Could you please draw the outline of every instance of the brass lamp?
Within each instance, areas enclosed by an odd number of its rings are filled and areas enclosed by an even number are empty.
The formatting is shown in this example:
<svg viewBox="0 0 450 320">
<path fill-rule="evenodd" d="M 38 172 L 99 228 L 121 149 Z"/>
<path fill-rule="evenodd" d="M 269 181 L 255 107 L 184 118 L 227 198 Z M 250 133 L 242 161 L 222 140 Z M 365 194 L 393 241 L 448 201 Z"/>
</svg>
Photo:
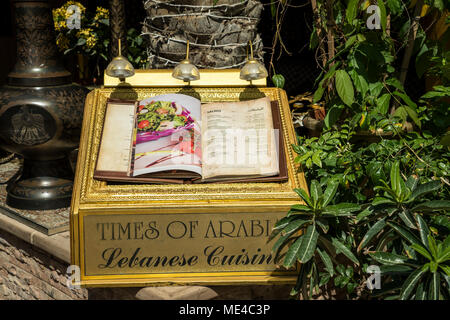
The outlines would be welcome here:
<svg viewBox="0 0 450 320">
<path fill-rule="evenodd" d="M 118 43 L 118 49 L 119 53 L 117 57 L 113 58 L 113 59 L 109 64 L 106 69 L 106 74 L 109 76 L 119 78 L 122 82 L 127 77 L 132 77 L 135 73 L 135 71 L 133 66 L 126 58 L 121 55 L 121 41 L 119 38 Z"/>
<path fill-rule="evenodd" d="M 249 81 L 265 78 L 269 75 L 268 74 L 267 70 L 264 65 L 253 57 L 253 50 L 252 43 L 253 42 L 249 41 L 250 49 L 250 58 L 248 58 L 248 51 L 247 54 L 247 62 L 242 68 L 240 72 L 240 79 L 246 80 Z"/>
<path fill-rule="evenodd" d="M 189 40 L 187 40 L 186 49 L 186 58 L 179 63 L 174 69 L 172 75 L 174 78 L 188 82 L 200 79 L 200 76 L 198 68 L 190 62 L 189 57 Z"/>
</svg>

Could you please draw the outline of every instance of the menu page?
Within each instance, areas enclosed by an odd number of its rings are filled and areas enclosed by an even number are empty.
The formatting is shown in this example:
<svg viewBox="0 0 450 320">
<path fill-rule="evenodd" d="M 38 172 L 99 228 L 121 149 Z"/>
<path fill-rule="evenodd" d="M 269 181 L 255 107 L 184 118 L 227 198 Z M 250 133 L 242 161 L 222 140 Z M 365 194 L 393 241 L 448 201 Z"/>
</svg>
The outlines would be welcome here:
<svg viewBox="0 0 450 320">
<path fill-rule="evenodd" d="M 189 171 L 201 175 L 202 171 L 202 161 L 200 137 L 200 101 L 193 97 L 181 94 L 167 94 L 152 97 L 140 101 L 136 113 L 136 132 L 134 144 L 134 153 L 131 174 L 133 176 L 171 170 Z"/>
<path fill-rule="evenodd" d="M 135 111 L 137 103 L 109 102 L 106 112 L 98 158 L 96 170 L 101 171 L 122 172 L 126 173 L 129 169 L 132 150 L 132 138 L 135 122 Z"/>
<path fill-rule="evenodd" d="M 202 138 L 203 160 L 202 176 L 204 180 L 214 178 L 224 177 L 267 176 L 279 174 L 279 168 L 272 117 L 270 99 L 266 97 L 260 99 L 238 102 L 213 103 L 202 105 Z"/>
</svg>

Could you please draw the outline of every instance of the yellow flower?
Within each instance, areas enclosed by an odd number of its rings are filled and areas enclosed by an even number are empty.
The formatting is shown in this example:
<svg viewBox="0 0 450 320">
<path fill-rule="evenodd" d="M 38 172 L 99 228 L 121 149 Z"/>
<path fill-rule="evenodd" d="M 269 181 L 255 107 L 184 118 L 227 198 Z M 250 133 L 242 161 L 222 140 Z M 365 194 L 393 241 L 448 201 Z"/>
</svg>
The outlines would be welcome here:
<svg viewBox="0 0 450 320">
<path fill-rule="evenodd" d="M 71 6 L 71 5 L 75 5 L 78 6 L 82 14 L 85 13 L 86 9 L 82 4 L 76 1 L 67 1 L 61 8 L 66 15 L 67 13 L 67 8 Z"/>
<path fill-rule="evenodd" d="M 108 19 L 109 17 L 109 10 L 101 7 L 97 7 L 96 12 L 96 14 L 94 18 L 94 21 L 97 21 L 103 19 Z"/>
<path fill-rule="evenodd" d="M 86 44 L 85 44 L 87 48 L 92 48 L 96 45 L 97 41 L 97 37 L 96 36 L 91 28 L 85 28 L 87 29 L 82 29 L 77 33 L 77 37 L 86 39 Z"/>
<path fill-rule="evenodd" d="M 57 37 L 56 41 L 58 48 L 62 51 L 67 50 L 69 47 L 69 39 L 66 37 L 62 35 L 61 35 Z"/>
<path fill-rule="evenodd" d="M 72 16 L 74 12 L 73 11 L 69 11 L 67 10 L 70 6 L 75 5 L 80 9 L 81 16 L 85 13 L 86 9 L 81 3 L 74 1 L 67 1 L 62 7 L 58 8 L 52 10 L 54 22 L 54 27 L 56 31 L 61 31 L 67 28 L 67 19 L 68 19 Z"/>
<path fill-rule="evenodd" d="M 96 45 L 97 41 L 97 40 L 95 36 L 90 36 L 90 37 L 86 39 L 86 47 L 91 49 L 92 48 Z"/>
</svg>

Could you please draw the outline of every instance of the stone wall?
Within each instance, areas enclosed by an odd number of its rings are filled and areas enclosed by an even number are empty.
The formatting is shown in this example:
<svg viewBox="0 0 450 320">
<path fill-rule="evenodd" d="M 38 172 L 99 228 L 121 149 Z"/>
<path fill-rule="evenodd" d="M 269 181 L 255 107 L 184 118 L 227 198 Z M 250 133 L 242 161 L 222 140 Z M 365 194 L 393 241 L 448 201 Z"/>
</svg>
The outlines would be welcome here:
<svg viewBox="0 0 450 320">
<path fill-rule="evenodd" d="M 72 290 L 66 286 L 66 270 L 69 264 L 53 256 L 49 253 L 27 242 L 22 240 L 0 228 L 0 300 L 82 300 L 86 299 L 93 300 L 133 300 L 137 299 L 144 300 L 201 300 L 205 299 L 228 300 L 241 300 L 288 299 L 292 285 L 259 285 L 237 286 L 219 286 L 205 287 L 199 286 L 128 288 L 96 288 Z"/>
<path fill-rule="evenodd" d="M 0 300 L 50 300 L 87 299 L 87 289 L 71 290 L 66 286 L 66 275 L 67 263 L 59 261 L 48 254 L 8 233 L 0 229 Z"/>
</svg>

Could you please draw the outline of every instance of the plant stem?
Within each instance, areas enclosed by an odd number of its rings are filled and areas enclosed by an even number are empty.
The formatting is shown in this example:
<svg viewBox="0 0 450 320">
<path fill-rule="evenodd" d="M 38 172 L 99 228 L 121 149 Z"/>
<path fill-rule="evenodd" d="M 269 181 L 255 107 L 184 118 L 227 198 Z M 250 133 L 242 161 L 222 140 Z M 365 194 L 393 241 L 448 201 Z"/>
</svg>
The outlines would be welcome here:
<svg viewBox="0 0 450 320">
<path fill-rule="evenodd" d="M 327 62 L 325 50 L 323 44 L 321 40 L 321 19 L 320 14 L 318 10 L 317 4 L 317 0 L 311 0 L 311 4 L 313 13 L 316 30 L 317 35 L 319 43 L 318 45 L 321 52 L 322 58 L 322 64 L 325 68 L 325 66 Z"/>
<path fill-rule="evenodd" d="M 402 85 L 404 85 L 406 78 L 411 57 L 419 25 L 420 15 L 423 5 L 424 0 L 418 0 L 415 6 L 414 13 L 414 17 L 412 23 L 410 33 L 409 31 L 408 41 L 403 58 L 401 67 L 401 71 L 399 79 Z"/>
<path fill-rule="evenodd" d="M 328 58 L 329 61 L 334 59 L 335 53 L 334 39 L 333 30 L 334 25 L 333 12 L 333 6 L 334 0 L 327 0 L 327 36 Z M 333 82 L 329 80 L 328 85 L 328 92 L 331 92 L 333 89 Z M 334 63 L 333 61 L 331 64 L 330 62 L 330 67 L 332 67 Z"/>
</svg>

